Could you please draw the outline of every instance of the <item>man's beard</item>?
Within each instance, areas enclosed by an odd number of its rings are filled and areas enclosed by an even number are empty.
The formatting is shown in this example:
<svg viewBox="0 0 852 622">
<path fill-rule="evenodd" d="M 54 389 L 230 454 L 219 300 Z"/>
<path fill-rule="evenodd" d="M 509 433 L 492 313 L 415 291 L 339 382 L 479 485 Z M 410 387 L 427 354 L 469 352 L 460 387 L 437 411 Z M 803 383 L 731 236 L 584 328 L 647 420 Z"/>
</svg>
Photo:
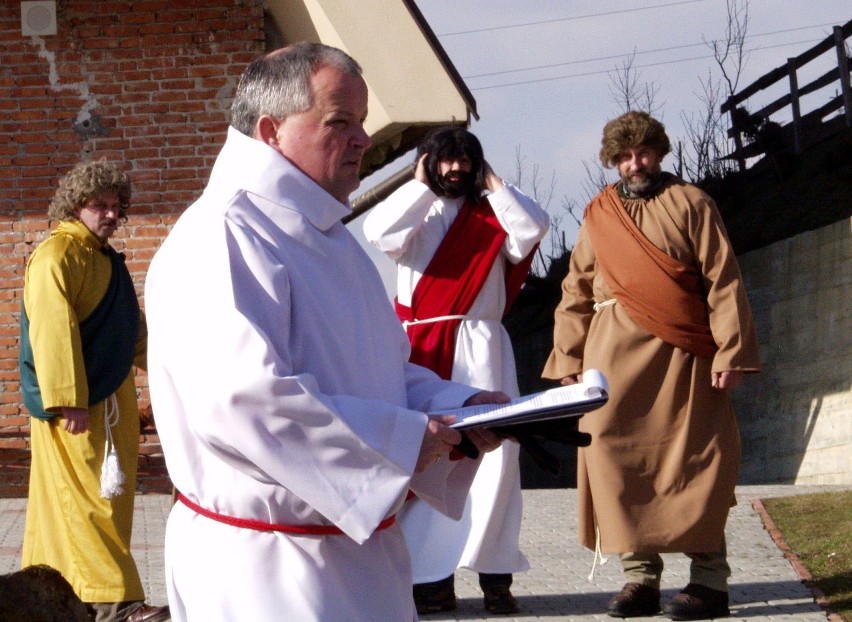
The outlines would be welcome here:
<svg viewBox="0 0 852 622">
<path fill-rule="evenodd" d="M 649 194 L 659 183 L 661 176 L 661 168 L 658 163 L 652 167 L 638 172 L 643 175 L 640 179 L 634 180 L 629 176 L 622 176 L 622 184 L 629 195 L 643 197 Z"/>
<path fill-rule="evenodd" d="M 453 171 L 438 177 L 438 185 L 445 195 L 450 198 L 457 198 L 469 195 L 473 189 L 474 183 L 474 177 L 472 173 L 464 171 Z"/>
</svg>

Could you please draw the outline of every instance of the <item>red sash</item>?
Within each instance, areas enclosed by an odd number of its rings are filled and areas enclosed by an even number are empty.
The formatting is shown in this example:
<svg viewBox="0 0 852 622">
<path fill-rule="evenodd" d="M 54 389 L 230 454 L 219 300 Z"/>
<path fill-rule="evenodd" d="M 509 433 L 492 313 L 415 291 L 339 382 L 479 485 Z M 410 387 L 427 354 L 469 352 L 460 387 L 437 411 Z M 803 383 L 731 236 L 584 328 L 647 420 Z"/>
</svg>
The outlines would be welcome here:
<svg viewBox="0 0 852 622">
<path fill-rule="evenodd" d="M 420 279 L 412 295 L 412 307 L 404 306 L 395 301 L 397 314 L 401 321 L 421 320 L 448 315 L 464 315 L 470 310 L 499 254 L 507 234 L 500 224 L 486 197 L 476 204 L 466 202 L 455 219 Z M 455 319 L 408 326 L 407 332 L 412 345 L 411 361 L 431 369 L 446 379 L 451 379 L 457 330 L 461 320 Z M 529 270 L 535 250 L 517 264 L 507 266 L 506 279 L 507 311 L 517 296 Z"/>
<path fill-rule="evenodd" d="M 646 330 L 666 342 L 698 356 L 713 358 L 718 348 L 711 333 L 702 276 L 696 266 L 679 261 L 658 248 L 648 240 L 627 212 L 614 186 L 609 186 L 588 205 L 584 222 L 591 241 L 596 250 L 595 257 L 606 283 L 629 317 Z"/>
<path fill-rule="evenodd" d="M 177 499 L 196 513 L 212 520 L 236 527 L 260 531 L 269 531 L 280 532 L 297 535 L 343 535 L 343 531 L 334 525 L 290 525 L 271 523 L 253 519 L 243 519 L 222 514 L 206 509 L 192 501 L 178 491 Z M 381 521 L 374 531 L 381 531 L 391 526 L 395 521 L 395 514 Z"/>
</svg>

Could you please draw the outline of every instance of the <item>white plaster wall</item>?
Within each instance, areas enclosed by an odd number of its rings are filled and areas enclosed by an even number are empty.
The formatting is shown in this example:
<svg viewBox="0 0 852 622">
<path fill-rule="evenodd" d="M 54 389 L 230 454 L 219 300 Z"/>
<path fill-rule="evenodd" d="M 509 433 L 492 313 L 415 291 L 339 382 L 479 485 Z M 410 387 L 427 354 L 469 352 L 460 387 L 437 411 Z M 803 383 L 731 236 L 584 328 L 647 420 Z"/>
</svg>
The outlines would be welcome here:
<svg viewBox="0 0 852 622">
<path fill-rule="evenodd" d="M 740 427 L 743 444 L 743 463 L 739 481 L 749 484 L 781 482 L 801 484 L 852 484 L 852 218 L 800 235 L 739 257 L 758 331 L 763 367 L 762 373 L 748 377 L 732 396 Z"/>
</svg>

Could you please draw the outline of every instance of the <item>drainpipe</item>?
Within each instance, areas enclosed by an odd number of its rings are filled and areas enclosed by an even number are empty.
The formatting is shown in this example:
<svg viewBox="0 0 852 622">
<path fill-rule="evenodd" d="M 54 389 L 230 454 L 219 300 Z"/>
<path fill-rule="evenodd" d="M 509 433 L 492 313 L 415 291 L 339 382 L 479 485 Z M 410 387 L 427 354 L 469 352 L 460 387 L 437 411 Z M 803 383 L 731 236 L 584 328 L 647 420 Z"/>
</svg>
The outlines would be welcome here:
<svg viewBox="0 0 852 622">
<path fill-rule="evenodd" d="M 343 219 L 344 224 L 358 217 L 385 199 L 396 190 L 409 181 L 414 178 L 414 173 L 416 166 L 414 162 L 351 201 L 352 208 L 352 213 Z"/>
</svg>

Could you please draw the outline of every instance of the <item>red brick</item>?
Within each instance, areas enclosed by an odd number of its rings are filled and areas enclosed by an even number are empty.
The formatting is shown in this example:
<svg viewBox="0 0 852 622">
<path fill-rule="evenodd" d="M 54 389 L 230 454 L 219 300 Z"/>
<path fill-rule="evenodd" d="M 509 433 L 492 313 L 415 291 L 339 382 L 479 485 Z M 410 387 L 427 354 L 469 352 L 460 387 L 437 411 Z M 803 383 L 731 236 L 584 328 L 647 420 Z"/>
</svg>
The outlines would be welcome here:
<svg viewBox="0 0 852 622">
<path fill-rule="evenodd" d="M 132 217 L 117 244 L 127 249 L 137 290 L 140 294 L 149 261 L 180 213 L 200 194 L 225 135 L 227 112 L 206 112 L 221 96 L 219 91 L 241 73 L 247 63 L 263 51 L 263 16 L 260 2 L 235 3 L 231 0 L 145 1 L 108 0 L 95 3 L 74 2 L 60 12 L 61 32 L 45 40 L 56 76 L 49 75 L 51 65 L 17 34 L 6 39 L 0 51 L 0 64 L 10 70 L 0 76 L 0 137 L 14 139 L 0 140 L 0 165 L 5 173 L 0 180 L 0 390 L 0 432 L 21 436 L 12 439 L 12 446 L 26 448 L 29 418 L 20 408 L 17 368 L 18 312 L 26 258 L 50 231 L 45 212 L 58 178 L 81 159 L 104 156 L 131 164 L 134 189 Z M 87 101 L 97 103 L 95 110 L 112 134 L 83 140 L 71 127 Z M 0 26 L 20 23 L 18 3 L 0 4 Z M 136 376 L 140 396 L 147 396 L 147 374 Z M 67 86 L 85 82 L 88 92 Z"/>
</svg>

